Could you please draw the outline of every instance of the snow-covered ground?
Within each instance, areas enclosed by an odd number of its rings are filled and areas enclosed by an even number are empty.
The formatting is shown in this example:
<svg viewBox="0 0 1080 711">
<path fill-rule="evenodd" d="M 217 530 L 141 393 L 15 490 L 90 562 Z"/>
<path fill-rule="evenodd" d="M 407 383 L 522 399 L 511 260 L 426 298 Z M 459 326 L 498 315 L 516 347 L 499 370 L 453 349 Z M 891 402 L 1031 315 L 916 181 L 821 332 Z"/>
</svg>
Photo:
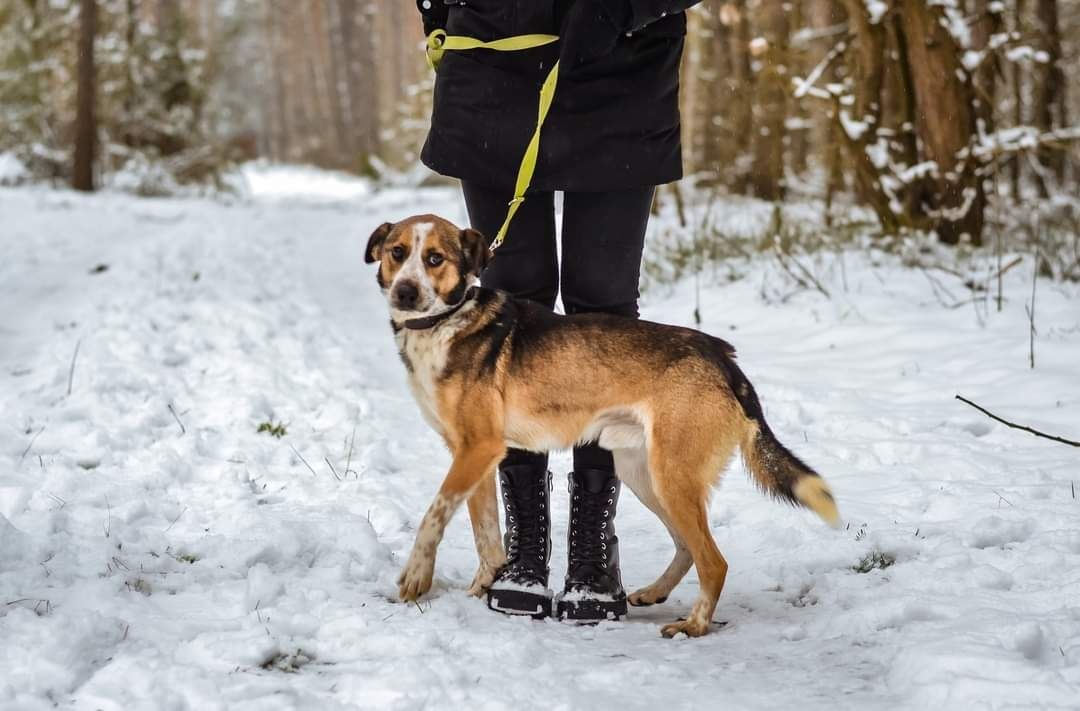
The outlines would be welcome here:
<svg viewBox="0 0 1080 711">
<path fill-rule="evenodd" d="M 1018 421 L 1080 439 L 1080 287 L 1043 281 L 1038 284 L 1034 371 L 1027 363 L 1031 261 L 1007 272 L 1003 312 L 942 307 L 924 275 L 885 257 L 846 256 L 846 284 L 830 271 L 832 300 L 806 289 L 783 301 L 762 296 L 784 276 L 769 259 L 752 263 L 744 280 L 702 287 L 702 327 L 735 343 L 779 436 L 827 476 L 849 526 L 841 531 L 761 497 L 735 463 L 710 507 L 713 531 L 731 566 L 712 636 L 664 641 L 657 627 L 687 612 L 697 589 L 693 571 L 664 606 L 632 610 L 628 620 L 589 628 L 501 617 L 464 593 L 477 562 L 464 512 L 452 523 L 439 555 L 435 590 L 416 607 L 395 602 L 395 579 L 449 458 L 410 400 L 373 275 L 362 262 L 363 241 L 377 223 L 427 210 L 461 221 L 464 210 L 452 190 L 372 190 L 318 175 L 294 190 L 265 170 L 252 198 L 229 205 L 207 200 L 151 200 L 26 188 L 0 192 L 0 709 L 327 709 L 1073 708 L 1080 704 L 1080 451 L 1005 428 L 952 398 L 958 392 Z M 627 587 L 650 583 L 669 561 L 670 543 L 661 526 L 627 492 L 618 519 Z M 695 304 L 692 283 L 646 295 L 646 317 L 689 325 Z M 556 485 L 553 584 L 557 588 L 565 565 L 566 495 Z M 283 438 L 257 431 L 262 423 L 283 424 Z M 569 466 L 563 455 L 553 460 L 558 478 Z M 942 276 L 960 294 L 961 281 Z"/>
</svg>

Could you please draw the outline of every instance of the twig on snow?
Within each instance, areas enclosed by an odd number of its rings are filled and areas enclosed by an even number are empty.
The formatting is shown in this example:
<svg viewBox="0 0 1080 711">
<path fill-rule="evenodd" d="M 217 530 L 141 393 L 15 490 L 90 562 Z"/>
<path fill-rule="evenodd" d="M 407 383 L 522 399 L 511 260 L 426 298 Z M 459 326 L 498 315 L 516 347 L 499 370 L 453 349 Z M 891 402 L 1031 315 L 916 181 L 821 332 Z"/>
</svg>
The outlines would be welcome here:
<svg viewBox="0 0 1080 711">
<path fill-rule="evenodd" d="M 1080 442 L 1045 433 L 1027 426 L 1018 424 L 1004 419 L 996 415 L 975 403 L 957 394 L 955 398 L 978 410 L 993 419 L 1012 428 L 1026 431 L 1037 436 L 1075 447 L 1080 447 Z"/>
<path fill-rule="evenodd" d="M 109 539 L 111 532 L 111 506 L 107 496 L 105 496 L 105 500 L 107 508 L 107 521 L 103 528 L 105 537 Z"/>
<path fill-rule="evenodd" d="M 172 415 L 179 426 L 181 431 L 181 437 L 186 433 L 186 429 L 184 425 L 171 402 L 167 404 L 168 409 Z"/>
<path fill-rule="evenodd" d="M 354 424 L 348 448 L 347 459 L 344 475 L 347 478 L 351 468 L 351 461 L 354 449 L 355 439 L 356 425 Z"/>
<path fill-rule="evenodd" d="M 179 520 L 186 511 L 188 507 L 185 507 L 170 523 L 168 527 L 165 530 L 165 532 L 169 531 Z"/>
<path fill-rule="evenodd" d="M 75 372 L 76 362 L 81 343 L 81 337 L 77 342 L 74 351 L 69 370 L 69 375 L 66 394 L 70 396 L 72 391 L 74 372 Z"/>
<path fill-rule="evenodd" d="M 1014 507 L 1014 504 L 1003 496 L 997 491 L 992 489 L 993 493 L 998 496 L 999 500 L 999 508 L 1000 506 L 1000 502 L 1004 502 L 1010 506 L 1010 507 Z"/>
<path fill-rule="evenodd" d="M 317 477 L 317 473 L 315 471 L 299 451 L 290 443 L 290 447 L 296 455 L 311 472 L 313 476 Z"/>
<path fill-rule="evenodd" d="M 42 426 L 38 431 L 31 439 L 26 448 L 22 453 L 20 457 L 20 463 L 27 456 L 36 440 L 44 430 L 46 426 Z"/>
<path fill-rule="evenodd" d="M 338 474 L 334 466 L 327 456 L 324 456 L 324 460 L 327 464 L 330 469 L 332 474 L 337 481 L 341 481 L 342 479 Z"/>
</svg>

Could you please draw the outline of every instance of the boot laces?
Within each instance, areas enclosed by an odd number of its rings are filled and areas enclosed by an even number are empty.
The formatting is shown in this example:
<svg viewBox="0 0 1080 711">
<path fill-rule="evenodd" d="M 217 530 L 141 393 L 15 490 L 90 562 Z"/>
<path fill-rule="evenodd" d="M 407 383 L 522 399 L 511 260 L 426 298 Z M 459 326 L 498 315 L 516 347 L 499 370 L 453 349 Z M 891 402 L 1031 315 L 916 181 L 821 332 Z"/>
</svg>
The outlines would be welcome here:
<svg viewBox="0 0 1080 711">
<path fill-rule="evenodd" d="M 576 487 L 573 494 L 570 545 L 570 557 L 580 564 L 594 564 L 606 570 L 608 564 L 607 548 L 608 534 L 611 523 L 611 509 L 616 491 L 613 485 L 601 492 L 593 494 Z"/>
<path fill-rule="evenodd" d="M 510 536 L 507 548 L 507 556 L 510 562 L 521 560 L 536 560 L 543 564 L 547 556 L 547 541 L 544 532 L 547 520 L 545 497 L 547 482 L 546 476 L 541 487 L 523 486 L 503 486 L 504 503 Z"/>
</svg>

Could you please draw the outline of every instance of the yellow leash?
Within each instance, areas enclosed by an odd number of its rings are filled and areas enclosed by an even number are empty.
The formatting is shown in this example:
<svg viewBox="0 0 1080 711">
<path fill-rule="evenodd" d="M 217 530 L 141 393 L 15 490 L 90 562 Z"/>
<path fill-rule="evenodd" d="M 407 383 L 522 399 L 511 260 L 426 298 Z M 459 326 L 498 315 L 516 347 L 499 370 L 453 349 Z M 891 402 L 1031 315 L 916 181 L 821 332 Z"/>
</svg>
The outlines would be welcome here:
<svg viewBox="0 0 1080 711">
<path fill-rule="evenodd" d="M 535 130 L 522 159 L 518 172 L 513 199 L 509 202 L 507 215 L 492 243 L 490 248 L 493 253 L 504 241 L 512 220 L 524 200 L 535 170 L 539 149 L 541 131 L 554 97 L 559 74 L 559 63 L 556 62 L 544 81 L 539 94 L 538 117 Z M 461 51 L 473 49 L 488 49 L 496 51 L 519 51 L 543 46 L 558 41 L 558 35 L 535 34 L 515 36 L 486 42 L 468 37 L 447 35 L 442 29 L 433 31 L 427 38 L 427 57 L 429 65 L 436 70 L 445 51 Z"/>
</svg>

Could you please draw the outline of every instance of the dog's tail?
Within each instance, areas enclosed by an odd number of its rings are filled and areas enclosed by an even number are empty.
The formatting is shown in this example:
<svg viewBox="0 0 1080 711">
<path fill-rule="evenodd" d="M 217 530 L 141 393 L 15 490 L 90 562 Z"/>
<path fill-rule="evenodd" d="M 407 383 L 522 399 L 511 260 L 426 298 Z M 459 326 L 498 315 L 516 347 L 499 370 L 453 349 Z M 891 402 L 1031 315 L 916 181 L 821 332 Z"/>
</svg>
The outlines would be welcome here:
<svg viewBox="0 0 1080 711">
<path fill-rule="evenodd" d="M 749 427 L 741 449 L 744 461 L 756 482 L 767 493 L 792 504 L 804 506 L 812 510 L 833 527 L 840 526 L 840 516 L 832 493 L 824 479 L 777 440 L 764 419 L 755 421 L 756 427 Z"/>
<path fill-rule="evenodd" d="M 767 493 L 790 504 L 803 506 L 812 510 L 833 527 L 840 526 L 840 516 L 833 496 L 829 487 L 821 476 L 778 441 L 765 420 L 761 406 L 753 387 L 733 360 L 734 350 L 724 342 L 717 340 L 727 348 L 723 360 L 726 378 L 749 421 L 740 449 L 745 463 L 757 485 Z"/>
</svg>

